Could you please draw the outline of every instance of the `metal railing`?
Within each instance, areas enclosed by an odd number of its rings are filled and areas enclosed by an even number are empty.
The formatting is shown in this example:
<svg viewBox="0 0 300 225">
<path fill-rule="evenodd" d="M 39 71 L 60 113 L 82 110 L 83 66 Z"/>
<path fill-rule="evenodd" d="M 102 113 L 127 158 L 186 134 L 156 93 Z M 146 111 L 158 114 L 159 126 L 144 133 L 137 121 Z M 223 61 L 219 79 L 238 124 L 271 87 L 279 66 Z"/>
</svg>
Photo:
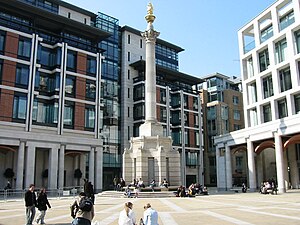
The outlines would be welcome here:
<svg viewBox="0 0 300 225">
<path fill-rule="evenodd" d="M 75 198 L 79 193 L 83 191 L 83 186 L 70 186 L 72 187 L 67 187 L 56 189 L 48 189 L 46 190 L 47 196 L 53 198 L 57 198 L 59 199 L 65 197 L 71 197 Z M 25 194 L 27 190 L 26 189 L 22 190 L 14 189 L 0 189 L 0 201 L 6 201 L 13 200 L 24 199 Z M 38 195 L 39 191 L 40 190 L 36 188 L 35 190 L 36 196 Z"/>
</svg>

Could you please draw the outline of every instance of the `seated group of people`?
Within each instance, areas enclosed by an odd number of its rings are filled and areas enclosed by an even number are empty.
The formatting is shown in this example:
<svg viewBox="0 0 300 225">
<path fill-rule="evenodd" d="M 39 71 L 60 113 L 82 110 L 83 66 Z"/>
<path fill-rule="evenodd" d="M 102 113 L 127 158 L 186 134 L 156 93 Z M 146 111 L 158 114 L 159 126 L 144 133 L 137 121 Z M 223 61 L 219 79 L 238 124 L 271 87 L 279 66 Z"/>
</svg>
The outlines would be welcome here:
<svg viewBox="0 0 300 225">
<path fill-rule="evenodd" d="M 271 190 L 273 195 L 274 190 L 276 193 L 277 189 L 277 188 L 274 180 L 270 180 L 263 182 L 261 185 L 259 193 L 264 194 L 268 194 L 268 190 Z"/>
<path fill-rule="evenodd" d="M 178 187 L 176 192 L 175 193 L 176 197 L 193 197 L 197 194 L 208 195 L 208 191 L 206 187 L 201 185 L 197 183 L 196 184 L 192 183 L 186 191 L 186 187 L 181 185 L 181 186 Z"/>
</svg>

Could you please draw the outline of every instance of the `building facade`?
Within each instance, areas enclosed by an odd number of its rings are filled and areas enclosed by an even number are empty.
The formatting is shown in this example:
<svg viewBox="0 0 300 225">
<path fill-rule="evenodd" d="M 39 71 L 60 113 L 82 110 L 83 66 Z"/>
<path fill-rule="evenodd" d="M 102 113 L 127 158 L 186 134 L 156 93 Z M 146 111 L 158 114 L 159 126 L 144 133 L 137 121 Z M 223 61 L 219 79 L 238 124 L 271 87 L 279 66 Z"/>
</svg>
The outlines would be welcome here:
<svg viewBox="0 0 300 225">
<path fill-rule="evenodd" d="M 195 182 L 203 184 L 202 132 L 201 105 L 200 97 L 199 93 L 196 89 L 197 84 L 201 83 L 201 79 L 179 72 L 178 55 L 183 49 L 177 46 L 157 38 L 156 45 L 156 114 L 158 122 L 163 125 L 163 132 L 166 137 L 171 136 L 173 140 L 173 149 L 179 151 L 181 155 L 181 176 L 183 185 L 188 185 Z M 122 34 L 122 53 L 121 96 L 121 111 L 122 115 L 121 132 L 122 142 L 121 146 L 125 149 L 130 147 L 130 137 L 139 137 L 139 127 L 145 120 L 145 44 L 139 31 L 127 26 L 121 28 Z"/>
<path fill-rule="evenodd" d="M 204 124 L 203 122 L 204 152 L 204 163 L 205 185 L 210 186 L 217 186 L 216 160 L 216 146 L 214 145 L 213 138 L 220 135 L 226 134 L 230 132 L 244 128 L 243 100 L 241 84 L 241 79 L 236 77 L 229 77 L 219 73 L 215 73 L 204 77 L 200 77 L 204 80 L 198 87 L 198 89 L 201 93 L 203 117 Z M 237 168 L 237 173 L 242 173 L 241 168 Z"/>
<path fill-rule="evenodd" d="M 13 169 L 15 176 L 5 177 L 0 176 L 0 184 L 4 184 L 8 178 L 15 189 L 24 189 L 31 183 L 35 183 L 39 187 L 44 186 L 51 189 L 83 185 L 83 178 L 87 178 L 93 183 L 96 190 L 103 190 L 103 182 L 113 177 L 112 171 L 120 172 L 120 144 L 118 123 L 119 119 L 119 52 L 119 29 L 118 20 L 101 13 L 95 14 L 62 1 L 19 0 L 15 1 L 1 1 L 0 14 L 0 162 L 0 171 L 2 175 L 7 169 Z"/>
<path fill-rule="evenodd" d="M 299 131 L 300 127 L 299 118 L 300 106 L 299 102 L 300 96 L 299 88 L 300 84 L 299 73 L 300 51 L 300 15 L 299 0 L 279 0 L 269 7 L 240 29 L 238 33 L 243 91 L 245 123 L 245 129 L 215 138 L 217 149 L 218 187 L 222 189 L 232 188 L 233 183 L 233 171 L 235 166 L 233 159 L 236 153 L 244 154 L 246 173 L 246 181 L 251 190 L 256 190 L 264 180 L 275 179 L 280 192 L 284 192 L 290 188 L 299 188 L 300 172 L 300 135 Z"/>
</svg>

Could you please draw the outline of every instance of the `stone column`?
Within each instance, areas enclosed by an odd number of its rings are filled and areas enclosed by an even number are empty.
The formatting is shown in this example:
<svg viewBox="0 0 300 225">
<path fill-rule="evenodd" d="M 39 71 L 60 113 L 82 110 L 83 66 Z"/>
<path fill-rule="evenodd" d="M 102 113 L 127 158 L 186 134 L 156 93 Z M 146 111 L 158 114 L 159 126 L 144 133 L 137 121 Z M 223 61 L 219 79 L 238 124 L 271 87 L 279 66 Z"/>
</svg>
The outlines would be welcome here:
<svg viewBox="0 0 300 225">
<path fill-rule="evenodd" d="M 22 190 L 24 188 L 23 185 L 23 178 L 24 164 L 25 150 L 25 146 L 26 142 L 22 140 L 20 140 L 18 152 L 17 170 L 16 185 L 16 189 L 18 190 Z"/>
<path fill-rule="evenodd" d="M 253 144 L 250 139 L 251 138 L 247 138 L 247 149 L 248 163 L 249 181 L 250 191 L 255 192 L 257 188 L 256 175 L 255 165 L 254 152 Z"/>
<path fill-rule="evenodd" d="M 219 169 L 220 171 L 219 165 L 220 167 L 219 163 L 220 153 L 220 149 L 217 145 L 216 150 L 216 167 L 217 183 L 217 187 L 219 190 L 220 186 L 220 182 Z"/>
<path fill-rule="evenodd" d="M 59 188 L 63 188 L 64 186 L 64 163 L 65 157 L 64 159 L 65 150 L 66 146 L 65 145 L 61 145 L 60 147 L 59 156 L 59 169 L 58 186 Z"/>
<path fill-rule="evenodd" d="M 260 172 L 258 172 L 257 177 L 257 181 L 259 185 L 263 182 L 263 170 L 264 172 L 263 161 L 262 155 L 261 153 L 256 156 L 257 168 L 258 171 L 262 171 Z"/>
<path fill-rule="evenodd" d="M 277 175 L 277 179 L 278 191 L 280 193 L 285 193 L 286 191 L 285 183 L 284 178 L 284 170 L 283 153 L 282 142 L 281 138 L 278 133 L 279 132 L 274 132 L 273 135 L 274 135 L 275 143 L 276 164 Z"/>
<path fill-rule="evenodd" d="M 96 169 L 95 167 L 96 175 L 95 183 L 94 187 L 96 193 L 97 192 L 102 191 L 103 187 L 103 148 L 101 147 L 97 147 L 95 148 L 96 154 L 95 153 L 96 161 Z"/>
<path fill-rule="evenodd" d="M 57 179 L 58 161 L 58 147 L 54 146 L 49 150 L 49 162 L 48 179 L 48 188 L 51 189 L 57 189 Z"/>
<path fill-rule="evenodd" d="M 94 186 L 95 181 L 94 181 L 95 165 L 95 147 L 91 147 L 91 149 L 89 155 L 89 180 Z"/>
<path fill-rule="evenodd" d="M 26 161 L 25 178 L 25 188 L 28 188 L 30 184 L 32 184 L 34 183 L 35 173 L 35 165 L 36 147 L 32 144 L 28 144 L 27 147 Z"/>
<path fill-rule="evenodd" d="M 226 157 L 225 156 L 226 164 L 226 189 L 228 190 L 232 188 L 232 171 L 231 154 L 230 148 L 226 143 L 225 147 L 225 151 Z"/>
</svg>

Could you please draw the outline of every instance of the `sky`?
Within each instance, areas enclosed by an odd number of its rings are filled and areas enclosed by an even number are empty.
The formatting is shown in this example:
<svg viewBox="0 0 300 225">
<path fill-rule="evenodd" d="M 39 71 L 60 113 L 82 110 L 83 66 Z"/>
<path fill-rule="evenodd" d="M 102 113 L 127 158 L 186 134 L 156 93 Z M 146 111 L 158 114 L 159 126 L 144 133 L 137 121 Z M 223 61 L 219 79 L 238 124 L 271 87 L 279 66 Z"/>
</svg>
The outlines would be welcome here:
<svg viewBox="0 0 300 225">
<path fill-rule="evenodd" d="M 153 25 L 156 31 L 160 32 L 159 38 L 176 45 L 184 49 L 184 51 L 179 53 L 179 71 L 188 74 L 192 76 L 201 77 L 218 72 L 230 77 L 235 76 L 240 77 L 240 70 L 238 40 L 237 31 L 275 2 L 277 0 L 151 0 L 154 8 L 154 13 L 156 19 Z M 147 13 L 147 5 L 150 0 L 64 0 L 64 1 L 85 9 L 94 13 L 101 12 L 118 19 L 120 27 L 126 25 L 141 31 L 146 30 L 147 24 L 144 18 Z"/>
</svg>

